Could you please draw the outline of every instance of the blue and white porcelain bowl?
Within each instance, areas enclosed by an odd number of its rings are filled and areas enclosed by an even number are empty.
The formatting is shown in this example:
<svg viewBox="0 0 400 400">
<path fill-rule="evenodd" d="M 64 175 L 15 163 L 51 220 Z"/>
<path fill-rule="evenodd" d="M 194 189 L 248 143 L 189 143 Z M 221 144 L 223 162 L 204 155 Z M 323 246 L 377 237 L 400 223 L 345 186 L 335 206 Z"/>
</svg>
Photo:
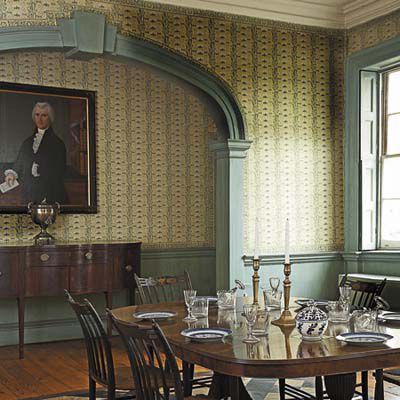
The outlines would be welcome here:
<svg viewBox="0 0 400 400">
<path fill-rule="evenodd" d="M 319 341 L 322 337 L 327 328 L 328 324 L 328 317 L 326 313 L 317 307 L 315 305 L 313 301 L 310 301 L 308 306 L 300 311 L 295 317 L 296 321 L 296 327 L 301 335 L 303 340 L 308 341 Z"/>
</svg>

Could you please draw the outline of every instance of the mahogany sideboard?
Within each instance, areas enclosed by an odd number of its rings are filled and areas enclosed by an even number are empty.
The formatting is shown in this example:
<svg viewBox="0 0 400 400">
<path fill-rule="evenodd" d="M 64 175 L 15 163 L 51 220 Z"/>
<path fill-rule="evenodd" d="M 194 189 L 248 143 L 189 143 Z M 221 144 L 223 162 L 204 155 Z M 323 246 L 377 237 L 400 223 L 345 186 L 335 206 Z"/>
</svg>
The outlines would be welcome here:
<svg viewBox="0 0 400 400">
<path fill-rule="evenodd" d="M 131 296 L 133 300 L 134 280 L 134 273 L 140 274 L 140 265 L 141 243 L 100 242 L 90 243 L 58 243 L 50 245 L 37 246 L 30 244 L 5 244 L 0 246 L 0 298 L 16 298 L 18 302 L 19 342 L 19 355 L 22 359 L 24 355 L 24 313 L 25 297 L 64 296 L 64 289 L 68 289 L 73 294 L 105 293 L 106 307 L 112 309 L 113 292 L 122 289 L 131 289 Z"/>
</svg>

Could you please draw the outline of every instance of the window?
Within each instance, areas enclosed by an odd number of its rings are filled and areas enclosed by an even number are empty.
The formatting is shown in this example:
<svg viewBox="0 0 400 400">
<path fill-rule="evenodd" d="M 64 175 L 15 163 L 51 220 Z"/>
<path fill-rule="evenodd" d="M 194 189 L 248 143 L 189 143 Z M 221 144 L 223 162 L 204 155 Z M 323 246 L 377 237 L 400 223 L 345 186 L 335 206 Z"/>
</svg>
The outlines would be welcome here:
<svg viewBox="0 0 400 400">
<path fill-rule="evenodd" d="M 380 201 L 380 247 L 400 247 L 400 69 L 395 69 L 382 74 L 382 147 L 380 162 L 381 192 Z"/>
<path fill-rule="evenodd" d="M 362 191 L 361 246 L 363 250 L 367 250 L 379 248 L 400 248 L 400 69 L 392 69 L 386 72 L 362 71 L 360 79 L 361 94 L 360 99 L 360 125 L 361 147 L 360 153 L 361 163 L 361 183 Z"/>
</svg>

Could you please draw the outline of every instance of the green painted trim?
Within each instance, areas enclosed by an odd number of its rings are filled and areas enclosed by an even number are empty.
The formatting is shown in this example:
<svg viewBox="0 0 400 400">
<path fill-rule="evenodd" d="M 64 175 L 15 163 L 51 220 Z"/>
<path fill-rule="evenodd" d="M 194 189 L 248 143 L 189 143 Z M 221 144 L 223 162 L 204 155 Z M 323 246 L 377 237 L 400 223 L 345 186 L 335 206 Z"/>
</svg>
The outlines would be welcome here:
<svg viewBox="0 0 400 400">
<path fill-rule="evenodd" d="M 400 253 L 395 251 L 377 250 L 373 251 L 365 251 L 347 254 L 342 256 L 345 261 L 353 261 L 355 260 L 368 262 L 377 261 L 385 263 L 385 262 L 390 263 L 400 263 Z"/>
<path fill-rule="evenodd" d="M 251 145 L 252 141 L 236 140 L 229 139 L 226 143 L 214 143 L 210 144 L 210 148 L 214 152 L 216 160 L 216 271 L 216 287 L 222 289 L 234 286 L 234 279 L 243 279 L 242 262 L 244 236 L 243 238 L 243 209 L 244 195 L 243 191 L 244 181 L 244 160 Z"/>
<path fill-rule="evenodd" d="M 330 261 L 343 261 L 343 257 L 341 252 L 321 252 L 319 253 L 305 253 L 291 254 L 290 256 L 292 264 L 300 264 L 321 262 Z M 260 265 L 263 266 L 280 264 L 284 264 L 284 255 L 276 254 L 278 255 L 272 255 L 266 256 L 260 255 Z M 244 267 L 252 267 L 253 263 L 253 256 L 243 256 L 243 261 Z"/>
<path fill-rule="evenodd" d="M 244 119 L 240 110 L 240 106 L 231 91 L 225 83 L 215 75 L 205 70 L 198 64 L 168 50 L 160 47 L 152 43 L 143 41 L 142 39 L 117 35 L 116 49 L 113 55 L 119 56 L 139 61 L 155 67 L 169 73 L 190 83 L 201 89 L 216 101 L 221 108 L 225 115 L 231 139 L 245 139 L 245 124 Z"/>
<path fill-rule="evenodd" d="M 179 258 L 197 257 L 215 257 L 215 252 L 216 254 L 215 248 L 182 248 L 178 249 L 143 249 L 141 257 L 143 260 Z"/>
<path fill-rule="evenodd" d="M 360 94 L 359 78 L 361 70 L 369 70 L 378 71 L 388 65 L 400 60 L 400 35 L 373 47 L 362 50 L 351 55 L 346 61 L 345 80 L 346 93 L 345 96 L 345 152 L 344 156 L 345 160 L 345 253 L 358 251 L 359 247 L 359 234 L 360 218 L 359 214 L 360 192 L 359 176 L 360 172 L 359 165 L 360 143 L 359 121 L 360 103 Z"/>
<path fill-rule="evenodd" d="M 214 99 L 221 108 L 225 115 L 230 139 L 245 139 L 246 135 L 245 121 L 240 104 L 227 84 L 215 74 L 194 61 L 163 47 L 136 37 L 127 37 L 117 34 L 116 27 L 106 23 L 104 15 L 83 11 L 75 11 L 70 19 L 59 19 L 56 26 L 0 28 L 0 51 L 31 49 L 58 49 L 66 52 L 66 56 L 84 60 L 89 60 L 96 56 L 106 55 L 110 57 L 120 57 L 126 60 L 136 60 L 163 70 L 198 87 Z"/>
</svg>

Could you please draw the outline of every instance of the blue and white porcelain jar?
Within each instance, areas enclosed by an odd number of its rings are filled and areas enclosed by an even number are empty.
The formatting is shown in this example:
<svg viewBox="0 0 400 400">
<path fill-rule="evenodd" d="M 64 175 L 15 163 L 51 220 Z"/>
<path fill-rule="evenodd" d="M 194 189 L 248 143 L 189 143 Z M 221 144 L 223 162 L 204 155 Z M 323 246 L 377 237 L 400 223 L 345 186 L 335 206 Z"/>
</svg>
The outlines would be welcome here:
<svg viewBox="0 0 400 400">
<path fill-rule="evenodd" d="M 322 337 L 327 328 L 328 324 L 328 318 L 326 313 L 317 307 L 315 305 L 313 301 L 310 301 L 307 307 L 297 313 L 296 318 L 296 327 L 301 335 L 303 340 L 310 341 L 319 341 Z"/>
</svg>

